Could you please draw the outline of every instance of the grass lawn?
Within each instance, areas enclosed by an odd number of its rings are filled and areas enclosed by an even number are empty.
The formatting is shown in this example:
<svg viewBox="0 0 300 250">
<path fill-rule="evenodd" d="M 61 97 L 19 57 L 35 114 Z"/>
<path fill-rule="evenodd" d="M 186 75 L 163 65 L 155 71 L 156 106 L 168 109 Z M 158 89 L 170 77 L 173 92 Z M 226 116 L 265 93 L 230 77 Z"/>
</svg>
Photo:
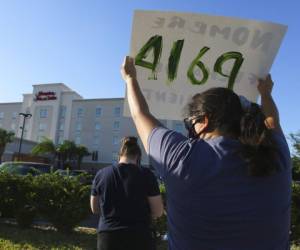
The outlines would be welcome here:
<svg viewBox="0 0 300 250">
<path fill-rule="evenodd" d="M 81 228 L 77 228 L 74 233 L 66 234 L 68 235 L 59 233 L 52 229 L 46 228 L 39 228 L 37 227 L 29 229 L 21 230 L 17 226 L 8 224 L 0 223 L 0 250 L 44 250 L 48 249 L 55 250 L 91 250 L 96 249 L 96 233 L 95 229 Z M 167 250 L 166 244 L 158 246 L 158 250 Z M 291 250 L 300 250 L 300 246 L 292 246 Z"/>
<path fill-rule="evenodd" d="M 0 224 L 0 249 L 11 250 L 26 250 L 55 249 L 67 249 L 72 249 L 76 250 L 83 249 L 95 249 L 96 243 L 96 233 L 94 229 L 83 229 L 79 228 L 74 232 L 67 235 L 59 233 L 51 229 L 34 228 L 22 230 L 17 227 L 18 226 L 7 224 Z"/>
<path fill-rule="evenodd" d="M 21 230 L 17 226 L 8 224 L 0 223 L 0 250 L 44 250 L 48 249 L 55 250 L 89 250 L 96 249 L 96 233 L 95 229 L 77 228 L 75 232 L 68 234 L 62 234 L 57 232 L 52 229 L 38 228 L 37 227 L 29 229 Z M 157 250 L 165 250 L 168 248 L 165 246 L 160 246 Z"/>
</svg>

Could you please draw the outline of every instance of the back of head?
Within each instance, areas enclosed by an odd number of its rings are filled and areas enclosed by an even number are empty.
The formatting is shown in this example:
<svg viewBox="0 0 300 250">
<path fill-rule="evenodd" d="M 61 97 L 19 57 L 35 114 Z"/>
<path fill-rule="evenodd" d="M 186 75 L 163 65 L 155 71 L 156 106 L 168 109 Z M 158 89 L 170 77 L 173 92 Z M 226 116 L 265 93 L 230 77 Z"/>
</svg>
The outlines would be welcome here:
<svg viewBox="0 0 300 250">
<path fill-rule="evenodd" d="M 229 89 L 225 88 L 212 88 L 194 96 L 191 101 L 186 108 L 186 112 L 189 117 L 207 116 L 208 120 L 208 127 L 206 131 L 210 132 L 216 129 L 222 134 L 227 135 L 238 137 L 240 133 L 240 122 L 243 112 L 241 104 L 238 96 L 234 92 Z"/>
<path fill-rule="evenodd" d="M 129 137 L 124 137 L 121 142 L 121 145 L 119 153 L 120 158 L 122 156 L 124 157 L 133 159 L 133 158 L 137 157 L 138 159 L 141 158 L 141 150 L 138 144 L 138 141 L 136 137 L 128 136 Z"/>
<path fill-rule="evenodd" d="M 266 176 L 275 172 L 277 168 L 276 161 L 276 149 L 272 140 L 271 131 L 265 126 L 265 117 L 259 105 L 252 103 L 250 107 L 246 110 L 243 110 L 239 96 L 229 89 L 225 88 L 211 88 L 211 89 L 195 95 L 187 106 L 186 111 L 189 117 L 197 117 L 206 116 L 208 119 L 208 127 L 205 131 L 210 132 L 216 130 L 222 135 L 232 137 L 238 139 L 243 145 L 239 153 L 248 164 L 248 171 L 251 176 Z"/>
</svg>

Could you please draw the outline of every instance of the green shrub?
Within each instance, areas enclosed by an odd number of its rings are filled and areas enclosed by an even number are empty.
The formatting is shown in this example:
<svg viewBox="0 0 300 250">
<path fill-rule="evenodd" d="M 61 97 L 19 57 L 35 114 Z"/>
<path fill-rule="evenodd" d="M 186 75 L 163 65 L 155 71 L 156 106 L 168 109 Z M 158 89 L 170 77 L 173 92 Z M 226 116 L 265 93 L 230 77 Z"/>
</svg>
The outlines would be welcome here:
<svg viewBox="0 0 300 250">
<path fill-rule="evenodd" d="M 82 185 L 77 178 L 70 178 L 61 176 L 57 174 L 46 174 L 35 177 L 34 181 L 35 183 L 37 195 L 35 200 L 37 208 L 42 217 L 43 217 L 53 224 L 58 230 L 67 232 L 70 231 L 84 219 L 86 218 L 89 213 L 89 195 L 90 187 L 86 185 Z"/>
<path fill-rule="evenodd" d="M 0 212 L 2 217 L 11 217 L 15 218 L 26 206 L 33 206 L 33 198 L 35 194 L 34 191 L 34 187 L 32 183 L 32 176 L 22 176 L 9 174 L 5 173 L 0 173 Z"/>
<path fill-rule="evenodd" d="M 86 218 L 89 213 L 89 196 L 90 186 L 80 184 L 79 178 L 71 178 L 65 177 L 55 174 L 48 174 L 36 176 L 34 177 L 30 175 L 23 176 L 0 173 L 0 211 L 1 217 L 11 218 L 15 218 L 20 227 L 25 228 L 31 225 L 37 213 L 38 215 L 52 223 L 59 231 L 70 231 L 84 219 Z"/>
<path fill-rule="evenodd" d="M 292 242 L 296 243 L 300 243 L 300 185 L 296 183 L 293 183 L 292 188 L 292 198 L 291 217 L 291 238 Z"/>
<path fill-rule="evenodd" d="M 159 240 L 165 233 L 166 235 L 167 229 L 167 217 L 165 213 L 161 217 L 155 220 L 153 225 L 156 233 L 156 236 Z M 166 208 L 166 192 L 165 185 L 163 184 L 160 185 L 160 190 L 163 201 L 164 207 L 165 210 Z"/>
<path fill-rule="evenodd" d="M 33 181 L 33 177 L 29 175 L 25 176 L 14 175 L 5 173 L 0 173 L 0 212 L 2 217 L 7 217 L 16 218 L 18 225 L 24 228 L 29 227 L 32 223 L 35 216 L 35 209 L 33 203 L 33 199 L 35 195 Z"/>
<path fill-rule="evenodd" d="M 37 194 L 36 193 L 36 188 L 34 184 L 34 177 L 31 175 L 28 175 L 24 176 L 19 176 L 18 188 L 18 192 L 16 194 L 16 202 L 17 206 L 15 210 L 15 215 L 18 225 L 22 228 L 28 228 L 32 223 L 35 217 L 36 213 L 36 208 L 34 204 L 34 200 Z"/>
<path fill-rule="evenodd" d="M 0 173 L 0 213 L 1 217 L 14 217 L 15 212 L 14 212 L 16 205 L 16 198 L 15 200 L 17 189 L 17 184 L 19 179 L 17 176 L 9 175 L 11 174 Z"/>
<path fill-rule="evenodd" d="M 18 225 L 22 228 L 29 228 L 31 225 L 36 215 L 36 208 L 30 205 L 25 205 L 24 207 L 19 210 L 16 214 L 16 220 Z"/>
</svg>

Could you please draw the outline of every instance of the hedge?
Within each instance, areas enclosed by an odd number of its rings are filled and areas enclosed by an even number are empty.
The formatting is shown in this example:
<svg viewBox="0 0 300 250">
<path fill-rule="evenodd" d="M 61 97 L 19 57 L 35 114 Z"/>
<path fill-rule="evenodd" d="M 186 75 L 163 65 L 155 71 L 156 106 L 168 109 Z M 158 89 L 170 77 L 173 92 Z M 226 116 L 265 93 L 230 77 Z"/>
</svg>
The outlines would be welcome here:
<svg viewBox="0 0 300 250">
<path fill-rule="evenodd" d="M 22 176 L 12 175 L 4 173 L 0 173 L 0 217 L 11 217 L 15 218 L 21 227 L 28 227 L 37 216 L 41 217 L 52 223 L 59 231 L 70 231 L 90 214 L 89 201 L 90 189 L 90 185 L 83 185 L 78 178 L 69 178 L 52 173 L 33 177 L 32 175 Z M 292 192 L 291 227 L 291 239 L 293 243 L 300 243 L 300 184 L 294 182 L 292 186 L 293 194 Z M 154 223 L 157 234 L 158 239 L 167 232 L 166 214 Z M 160 187 L 165 206 L 165 197 L 166 195 L 165 188 L 162 184 Z"/>
<path fill-rule="evenodd" d="M 70 231 L 84 219 L 87 217 L 90 212 L 89 204 L 90 186 L 81 184 L 78 178 L 70 178 L 58 175 L 53 173 L 36 176 L 34 177 L 30 175 L 22 176 L 0 173 L 0 213 L 1 217 L 12 217 L 17 219 L 18 224 L 22 227 L 28 227 L 37 215 L 50 222 L 60 231 Z"/>
</svg>

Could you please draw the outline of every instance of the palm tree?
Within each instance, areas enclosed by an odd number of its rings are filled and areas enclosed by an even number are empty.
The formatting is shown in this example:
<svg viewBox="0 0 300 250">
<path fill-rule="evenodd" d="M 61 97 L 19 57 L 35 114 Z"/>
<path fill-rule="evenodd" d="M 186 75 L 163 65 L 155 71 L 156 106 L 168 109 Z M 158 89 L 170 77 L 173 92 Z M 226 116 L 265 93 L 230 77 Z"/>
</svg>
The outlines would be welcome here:
<svg viewBox="0 0 300 250">
<path fill-rule="evenodd" d="M 77 164 L 78 169 L 80 169 L 82 161 L 85 156 L 89 156 L 90 154 L 90 153 L 86 147 L 82 145 L 78 145 L 76 148 Z"/>
<path fill-rule="evenodd" d="M 6 145 L 11 142 L 12 142 L 14 137 L 14 133 L 13 132 L 9 132 L 5 130 L 0 128 L 0 164 L 1 162 L 2 156 L 5 150 Z"/>
<path fill-rule="evenodd" d="M 53 141 L 45 137 L 44 136 L 43 140 L 32 149 L 32 154 L 35 155 L 43 155 L 48 154 L 52 155 L 53 163 L 55 162 L 56 158 L 57 158 L 60 163 L 60 167 L 65 168 L 67 164 L 70 168 L 74 163 L 76 161 L 79 169 L 82 162 L 82 159 L 86 156 L 90 155 L 89 151 L 88 150 L 85 146 L 81 145 L 77 146 L 74 142 L 69 140 L 65 140 L 63 143 L 56 146 L 53 142 Z"/>
<path fill-rule="evenodd" d="M 55 145 L 51 139 L 44 137 L 43 137 L 42 141 L 35 146 L 33 148 L 31 152 L 34 155 L 45 155 L 49 154 L 52 155 L 52 159 L 53 163 L 54 163 L 57 156 L 57 150 Z"/>
<path fill-rule="evenodd" d="M 74 160 L 76 156 L 76 145 L 73 141 L 67 140 L 66 139 L 63 143 L 57 146 L 57 151 L 59 155 L 61 161 L 61 165 L 64 167 L 65 167 L 66 163 L 70 163 L 67 165 L 71 165 L 72 161 L 74 161 Z"/>
</svg>

